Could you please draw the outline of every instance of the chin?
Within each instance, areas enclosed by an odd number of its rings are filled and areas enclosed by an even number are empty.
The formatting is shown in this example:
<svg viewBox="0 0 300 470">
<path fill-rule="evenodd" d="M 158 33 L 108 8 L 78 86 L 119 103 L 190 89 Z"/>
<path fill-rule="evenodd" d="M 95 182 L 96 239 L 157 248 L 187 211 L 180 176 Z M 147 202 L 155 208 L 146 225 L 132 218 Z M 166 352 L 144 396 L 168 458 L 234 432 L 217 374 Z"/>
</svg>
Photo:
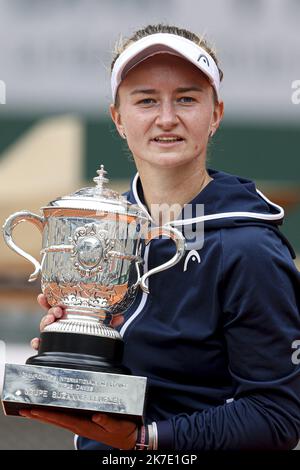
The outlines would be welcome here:
<svg viewBox="0 0 300 470">
<path fill-rule="evenodd" d="M 195 159 L 184 159 L 181 157 L 171 158 L 173 157 L 162 157 L 162 158 L 155 160 L 152 161 L 153 164 L 159 167 L 164 168 L 174 168 L 188 165 Z"/>
<path fill-rule="evenodd" d="M 178 154 L 164 153 L 166 154 L 162 154 L 156 155 L 158 154 L 151 155 L 146 159 L 140 159 L 151 163 L 151 165 L 163 168 L 170 168 L 185 165 L 190 163 L 196 158 L 194 157 L 187 158 L 187 156 L 184 156 L 177 153 Z"/>
</svg>

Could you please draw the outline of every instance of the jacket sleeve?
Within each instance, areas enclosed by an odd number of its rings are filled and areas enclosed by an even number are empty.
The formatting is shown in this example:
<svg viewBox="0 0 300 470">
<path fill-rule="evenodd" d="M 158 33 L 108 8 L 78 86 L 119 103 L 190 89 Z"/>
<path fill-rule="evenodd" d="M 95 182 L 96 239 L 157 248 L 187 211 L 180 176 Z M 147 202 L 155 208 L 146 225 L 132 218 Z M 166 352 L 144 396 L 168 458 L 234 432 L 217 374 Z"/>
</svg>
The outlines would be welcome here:
<svg viewBox="0 0 300 470">
<path fill-rule="evenodd" d="M 300 277 L 287 248 L 271 228 L 254 227 L 223 229 L 221 233 L 223 271 L 220 292 L 220 298 L 223 314 L 222 320 L 228 355 L 228 365 L 234 386 L 234 400 L 223 405 L 200 412 L 177 415 L 168 420 L 157 423 L 159 449 L 191 450 L 274 449 L 278 450 L 295 448 L 300 434 L 300 356 L 294 348 L 300 338 Z"/>
</svg>

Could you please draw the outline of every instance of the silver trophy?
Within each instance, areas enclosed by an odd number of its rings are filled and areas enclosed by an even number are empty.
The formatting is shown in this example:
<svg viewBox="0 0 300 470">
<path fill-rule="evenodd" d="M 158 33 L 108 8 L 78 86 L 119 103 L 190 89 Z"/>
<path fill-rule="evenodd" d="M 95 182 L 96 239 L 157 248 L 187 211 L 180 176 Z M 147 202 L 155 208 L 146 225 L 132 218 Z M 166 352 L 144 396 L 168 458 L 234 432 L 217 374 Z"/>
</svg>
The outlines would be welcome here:
<svg viewBox="0 0 300 470">
<path fill-rule="evenodd" d="M 41 272 L 41 288 L 51 306 L 60 306 L 64 308 L 63 318 L 45 327 L 41 334 L 38 354 L 28 359 L 26 365 L 6 364 L 2 398 L 5 415 L 17 415 L 20 408 L 39 407 L 49 407 L 63 410 L 71 409 L 78 413 L 99 411 L 125 414 L 141 418 L 144 409 L 147 378 L 130 375 L 130 371 L 122 365 L 123 341 L 118 331 L 110 326 L 111 317 L 126 310 L 134 300 L 139 288 L 148 293 L 147 280 L 150 276 L 174 265 L 182 258 L 185 250 L 185 241 L 181 232 L 171 227 L 152 227 L 147 213 L 107 186 L 106 172 L 102 164 L 94 180 L 97 186 L 83 188 L 72 194 L 56 199 L 41 209 L 42 217 L 27 211 L 13 213 L 3 225 L 4 239 L 9 247 L 32 263 L 35 269 L 29 278 L 29 282 L 35 281 Z M 175 242 L 176 252 L 169 261 L 142 274 L 143 260 L 141 256 L 142 247 L 158 236 L 167 236 Z M 12 233 L 17 224 L 26 220 L 37 226 L 43 237 L 40 263 L 13 242 Z"/>
</svg>

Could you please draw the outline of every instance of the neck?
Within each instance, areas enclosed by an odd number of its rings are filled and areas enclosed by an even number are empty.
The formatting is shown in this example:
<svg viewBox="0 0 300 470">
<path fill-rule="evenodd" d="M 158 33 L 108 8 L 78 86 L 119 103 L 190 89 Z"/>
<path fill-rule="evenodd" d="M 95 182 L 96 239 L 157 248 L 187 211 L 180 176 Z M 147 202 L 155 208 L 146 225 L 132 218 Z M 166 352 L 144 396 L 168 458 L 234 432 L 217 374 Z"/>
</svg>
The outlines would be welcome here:
<svg viewBox="0 0 300 470">
<path fill-rule="evenodd" d="M 142 183 L 145 201 L 151 216 L 158 225 L 163 225 L 171 220 L 176 219 L 181 212 L 185 204 L 189 203 L 212 179 L 208 174 L 205 168 L 186 168 L 178 167 L 173 169 L 163 168 L 154 168 L 149 166 L 147 169 L 143 168 L 138 168 L 140 178 Z"/>
</svg>

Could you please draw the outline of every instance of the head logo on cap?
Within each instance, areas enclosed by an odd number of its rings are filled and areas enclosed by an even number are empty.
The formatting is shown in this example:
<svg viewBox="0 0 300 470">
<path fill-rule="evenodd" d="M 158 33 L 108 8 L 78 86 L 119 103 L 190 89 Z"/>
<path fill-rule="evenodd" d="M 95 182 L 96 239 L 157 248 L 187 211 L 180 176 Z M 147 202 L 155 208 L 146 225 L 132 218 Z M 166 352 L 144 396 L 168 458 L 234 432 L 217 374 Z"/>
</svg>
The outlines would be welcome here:
<svg viewBox="0 0 300 470">
<path fill-rule="evenodd" d="M 210 66 L 208 58 L 203 54 L 200 54 L 197 60 L 198 62 L 202 61 L 202 63 L 203 63 L 207 66 L 209 67 Z"/>
</svg>

